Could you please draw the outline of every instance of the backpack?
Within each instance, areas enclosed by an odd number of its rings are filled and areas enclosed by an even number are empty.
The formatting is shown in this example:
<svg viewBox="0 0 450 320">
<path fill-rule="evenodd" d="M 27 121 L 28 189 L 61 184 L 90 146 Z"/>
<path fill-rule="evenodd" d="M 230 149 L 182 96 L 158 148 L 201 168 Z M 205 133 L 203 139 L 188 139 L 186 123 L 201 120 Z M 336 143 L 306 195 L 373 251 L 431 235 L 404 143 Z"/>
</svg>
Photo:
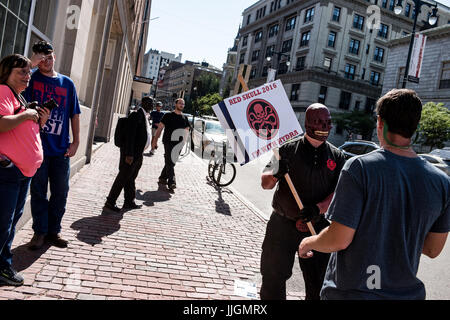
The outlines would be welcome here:
<svg viewBox="0 0 450 320">
<path fill-rule="evenodd" d="M 114 142 L 117 147 L 122 147 L 125 140 L 125 138 L 127 127 L 128 117 L 122 117 L 124 118 L 119 118 L 117 124 L 115 131 L 114 138 Z"/>
</svg>

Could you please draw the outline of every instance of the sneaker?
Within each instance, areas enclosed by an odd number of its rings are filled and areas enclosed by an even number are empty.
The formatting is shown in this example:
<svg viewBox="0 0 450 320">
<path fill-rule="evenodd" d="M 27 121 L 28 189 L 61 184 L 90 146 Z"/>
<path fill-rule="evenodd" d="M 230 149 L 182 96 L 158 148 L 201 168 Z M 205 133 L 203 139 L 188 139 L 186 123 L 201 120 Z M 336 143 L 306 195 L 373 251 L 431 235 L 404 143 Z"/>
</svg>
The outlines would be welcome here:
<svg viewBox="0 0 450 320">
<path fill-rule="evenodd" d="M 0 282 L 6 283 L 6 284 L 14 286 L 22 286 L 24 283 L 24 278 L 13 269 L 10 267 L 0 271 Z"/>
<path fill-rule="evenodd" d="M 138 205 L 134 202 L 128 204 L 126 203 L 125 203 L 122 209 L 123 210 L 134 210 L 142 208 L 142 205 Z"/>
<path fill-rule="evenodd" d="M 118 213 L 122 210 L 119 208 L 115 205 L 111 204 L 107 202 L 106 202 L 103 208 L 105 210 L 113 211 L 114 212 Z"/>
<path fill-rule="evenodd" d="M 68 246 L 68 241 L 63 239 L 60 234 L 50 234 L 46 236 L 48 242 L 54 246 L 60 248 L 67 248 Z"/>
<path fill-rule="evenodd" d="M 35 251 L 40 249 L 44 245 L 45 237 L 44 235 L 34 234 L 33 238 L 31 240 L 28 245 L 30 250 Z"/>
</svg>

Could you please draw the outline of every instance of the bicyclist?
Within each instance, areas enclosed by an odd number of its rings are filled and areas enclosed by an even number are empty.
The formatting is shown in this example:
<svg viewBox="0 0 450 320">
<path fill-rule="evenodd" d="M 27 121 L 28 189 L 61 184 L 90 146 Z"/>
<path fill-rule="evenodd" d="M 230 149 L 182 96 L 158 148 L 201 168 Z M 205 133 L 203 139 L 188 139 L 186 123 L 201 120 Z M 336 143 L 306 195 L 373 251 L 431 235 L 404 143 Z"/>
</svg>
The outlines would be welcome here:
<svg viewBox="0 0 450 320">
<path fill-rule="evenodd" d="M 278 163 L 275 157 L 268 166 L 262 176 L 262 188 L 267 189 L 272 189 L 279 183 L 272 202 L 274 211 L 268 224 L 262 252 L 261 261 L 262 285 L 260 294 L 262 300 L 286 300 L 286 282 L 291 276 L 296 254 L 300 243 L 303 238 L 310 236 L 306 223 L 312 221 L 314 228 L 318 232 L 329 225 L 324 216 L 332 199 L 345 158 L 343 153 L 327 141 L 331 128 L 331 116 L 327 107 L 321 104 L 314 104 L 307 109 L 305 122 L 306 132 L 305 136 L 289 143 L 280 148 L 281 159 Z M 329 258 L 329 254 L 315 253 L 313 258 L 307 260 L 303 259 L 299 260 L 305 283 L 307 300 L 315 300 L 320 299 L 320 292 Z M 300 210 L 284 177 L 288 172 L 304 206 L 304 210 Z"/>
</svg>

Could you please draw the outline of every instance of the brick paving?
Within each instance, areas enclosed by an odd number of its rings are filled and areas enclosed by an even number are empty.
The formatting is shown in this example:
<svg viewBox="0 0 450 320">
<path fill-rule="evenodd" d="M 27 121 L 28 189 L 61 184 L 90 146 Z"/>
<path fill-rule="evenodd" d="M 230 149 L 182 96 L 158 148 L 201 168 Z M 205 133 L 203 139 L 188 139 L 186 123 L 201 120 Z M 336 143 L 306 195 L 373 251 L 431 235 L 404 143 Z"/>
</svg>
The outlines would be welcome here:
<svg viewBox="0 0 450 320">
<path fill-rule="evenodd" d="M 207 163 L 192 155 L 186 156 L 176 167 L 178 189 L 173 195 L 158 187 L 157 180 L 163 166 L 162 149 L 154 157 L 145 157 L 143 167 L 137 180 L 137 202 L 144 205 L 141 209 L 118 214 L 102 212 L 102 208 L 118 169 L 119 150 L 112 144 L 105 144 L 95 154 L 91 163 L 72 178 L 66 214 L 63 220 L 63 236 L 71 242 L 67 250 L 46 246 L 37 252 L 30 252 L 26 246 L 33 234 L 30 221 L 17 233 L 14 243 L 14 266 L 25 278 L 25 285 L 18 288 L 0 286 L 0 299 L 49 299 L 108 300 L 112 299 L 139 300 L 170 300 L 174 299 L 191 300 L 200 299 L 227 300 L 244 299 L 234 294 L 234 280 L 240 280 L 257 284 L 259 290 L 261 280 L 259 270 L 261 247 L 267 222 L 253 211 L 244 201 L 228 189 L 217 190 L 207 179 Z M 296 300 L 304 299 L 304 292 L 288 292 L 288 299 Z M 120 208 L 123 200 L 122 195 L 118 204 Z"/>
</svg>

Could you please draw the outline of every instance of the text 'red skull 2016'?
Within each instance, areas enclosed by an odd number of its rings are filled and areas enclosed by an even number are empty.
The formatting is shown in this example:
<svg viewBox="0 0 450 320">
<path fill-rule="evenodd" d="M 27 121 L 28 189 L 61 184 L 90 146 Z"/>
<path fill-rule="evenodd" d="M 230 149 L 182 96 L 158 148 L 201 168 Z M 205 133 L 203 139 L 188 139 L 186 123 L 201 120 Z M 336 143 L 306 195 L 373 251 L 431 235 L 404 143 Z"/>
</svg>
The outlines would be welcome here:
<svg viewBox="0 0 450 320">
<path fill-rule="evenodd" d="M 312 138 L 319 141 L 325 141 L 328 139 L 330 132 L 332 128 L 331 115 L 327 107 L 321 104 L 313 104 L 307 109 L 306 114 L 305 126 L 306 128 L 306 133 Z"/>
<path fill-rule="evenodd" d="M 257 136 L 262 139 L 269 140 L 276 136 L 278 132 L 280 127 L 280 123 L 278 115 L 274 107 L 268 102 L 262 99 L 258 99 L 251 102 L 247 110 L 247 119 L 250 127 Z"/>
</svg>

